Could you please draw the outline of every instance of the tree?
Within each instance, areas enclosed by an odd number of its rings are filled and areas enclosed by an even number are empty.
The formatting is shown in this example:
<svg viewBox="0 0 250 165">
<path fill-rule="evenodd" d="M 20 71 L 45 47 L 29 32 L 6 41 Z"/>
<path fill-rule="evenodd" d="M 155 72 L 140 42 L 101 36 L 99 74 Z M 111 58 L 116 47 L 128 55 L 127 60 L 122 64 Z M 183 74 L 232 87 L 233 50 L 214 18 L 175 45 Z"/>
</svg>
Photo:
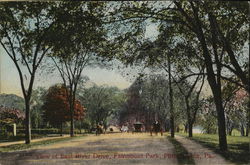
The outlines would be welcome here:
<svg viewBox="0 0 250 165">
<path fill-rule="evenodd" d="M 247 105 L 248 93 L 242 88 L 238 88 L 232 93 L 231 94 L 232 96 L 230 97 L 224 105 L 225 105 L 226 119 L 228 134 L 231 135 L 233 128 L 238 128 L 240 131 L 242 136 L 244 136 L 245 134 L 245 129 L 246 127 L 246 136 L 248 132 L 247 125 Z M 226 87 L 228 87 L 227 85 Z"/>
<path fill-rule="evenodd" d="M 5 126 L 5 128 L 11 124 L 17 123 L 15 124 L 22 123 L 24 121 L 25 117 L 24 112 L 20 110 L 15 108 L 9 108 L 1 106 L 0 107 L 0 125 L 3 129 Z"/>
<path fill-rule="evenodd" d="M 161 124 L 163 126 L 169 125 L 168 123 L 169 117 L 168 117 L 171 113 L 169 103 L 169 91 L 170 89 L 168 85 L 165 85 L 169 82 L 165 79 L 165 75 L 159 74 L 161 75 L 154 75 L 144 76 L 144 79 L 140 81 L 142 81 L 140 98 L 141 100 L 141 105 L 143 109 L 142 113 L 146 116 L 146 120 L 148 127 L 149 131 L 152 124 L 156 120 L 158 120 Z"/>
<path fill-rule="evenodd" d="M 60 127 L 61 129 L 61 136 L 62 134 L 62 124 L 67 121 L 71 121 L 71 117 L 70 106 L 67 99 L 67 94 L 66 90 L 69 90 L 62 85 L 56 85 L 51 87 L 50 87 L 46 96 L 45 97 L 45 101 L 43 107 L 42 107 L 44 111 L 44 117 L 45 121 L 49 122 L 52 126 Z M 74 118 L 75 120 L 79 120 L 83 119 L 86 109 L 84 108 L 78 100 L 75 100 L 74 107 Z"/>
<path fill-rule="evenodd" d="M 233 43 L 235 38 L 225 37 L 225 34 L 223 34 L 222 30 L 226 30 L 223 32 L 234 32 L 234 29 L 226 28 L 227 29 L 222 29 L 225 24 L 223 18 L 218 24 L 218 19 L 221 13 L 229 12 L 227 14 L 232 14 L 234 10 L 244 9 L 244 12 L 248 12 L 240 5 L 244 5 L 238 3 L 236 7 L 229 3 L 223 3 L 219 2 L 208 5 L 207 1 L 203 3 L 191 2 L 184 4 L 176 1 L 173 3 L 177 6 L 178 15 L 181 14 L 182 16 L 181 20 L 185 19 L 184 22 L 188 29 L 194 33 L 199 42 L 199 44 L 202 48 L 202 54 L 204 58 L 208 79 L 208 82 L 211 88 L 214 97 L 214 101 L 216 106 L 218 123 L 219 135 L 219 145 L 221 150 L 226 151 L 227 149 L 227 144 L 225 126 L 225 118 L 224 111 L 222 103 L 221 84 L 222 67 L 223 60 L 222 56 L 226 51 L 230 59 L 230 63 L 234 68 L 235 74 L 239 77 L 247 89 L 248 87 L 248 80 L 237 60 L 233 50 L 232 51 Z M 236 53 L 238 48 L 243 46 L 245 41 L 244 41 L 236 47 L 234 47 Z M 204 14 L 208 14 L 208 20 L 204 19 Z M 241 22 L 242 20 L 241 15 L 236 14 Z M 205 21 L 209 23 L 209 27 L 204 26 Z M 243 15 L 243 20 L 247 21 L 246 16 Z M 215 10 L 215 4 L 217 9 L 220 4 L 219 10 Z M 213 64 L 215 64 L 217 70 L 214 69 Z M 229 22 L 234 25 L 234 22 Z M 225 9 L 222 5 L 226 6 Z M 193 13 L 191 15 L 187 13 Z M 209 32 L 209 35 L 205 34 Z M 212 55 L 214 58 L 213 60 Z M 203 18 L 200 17 L 203 16 Z"/>
<path fill-rule="evenodd" d="M 181 41 L 184 37 L 189 43 L 190 39 L 194 45 L 201 50 L 196 59 L 201 59 L 205 65 L 207 78 L 213 94 L 217 112 L 218 113 L 217 117 L 219 132 L 219 146 L 222 151 L 227 151 L 227 144 L 225 128 L 225 119 L 224 110 L 222 104 L 221 83 L 221 79 L 225 79 L 232 82 L 236 83 L 241 86 L 239 82 L 235 81 L 231 76 L 237 76 L 241 81 L 245 89 L 249 90 L 249 76 L 247 66 L 248 62 L 242 63 L 237 59 L 248 59 L 247 54 L 241 51 L 248 40 L 247 33 L 249 18 L 247 17 L 248 13 L 248 2 L 213 2 L 213 3 L 206 1 L 201 2 L 187 1 L 174 1 L 172 2 L 133 2 L 121 5 L 119 9 L 112 14 L 116 15 L 114 22 L 126 21 L 127 26 L 134 27 L 130 25 L 136 22 L 140 24 L 131 30 L 121 37 L 121 41 L 126 40 L 129 38 L 133 41 L 136 41 L 136 35 L 131 36 L 131 32 L 138 32 L 138 28 L 143 33 L 141 26 L 145 26 L 145 22 L 151 19 L 155 22 L 160 22 L 160 25 L 165 24 L 164 28 L 166 29 L 173 28 L 175 33 L 177 29 L 180 33 L 176 33 L 175 38 L 167 37 L 168 41 L 172 39 Z M 232 74 L 225 74 L 225 70 Z M 142 37 L 137 35 L 137 38 Z"/>
<path fill-rule="evenodd" d="M 53 60 L 54 64 L 59 72 L 65 86 L 67 86 L 69 90 L 67 90 L 67 96 L 70 107 L 71 117 L 71 128 L 70 135 L 74 137 L 74 104 L 76 99 L 76 95 L 78 84 L 81 80 L 81 76 L 83 69 L 87 66 L 94 66 L 98 63 L 97 60 L 98 59 L 97 55 L 100 49 L 103 45 L 105 40 L 105 33 L 102 27 L 101 16 L 102 18 L 102 7 L 105 3 L 85 2 L 75 2 L 71 3 L 60 3 L 60 7 L 63 8 L 62 15 L 58 15 L 58 19 L 63 21 L 55 25 L 56 32 L 58 32 L 53 36 L 56 38 L 63 38 L 63 40 L 57 40 L 60 42 L 55 42 L 51 43 L 53 48 L 52 50 L 51 59 Z"/>
<path fill-rule="evenodd" d="M 14 123 L 18 123 L 22 122 L 25 118 L 24 114 L 21 110 L 17 109 L 14 108 L 14 109 L 9 108 L 1 106 L 0 107 L 0 121 L 2 124 L 6 123 L 4 124 Z"/>
<path fill-rule="evenodd" d="M 193 83 L 191 84 L 189 84 L 187 83 L 181 86 L 177 83 L 178 89 L 179 87 L 180 92 L 184 97 L 186 108 L 186 115 L 188 126 L 188 133 L 189 137 L 192 137 L 193 135 L 192 131 L 193 129 L 193 125 L 195 122 L 198 110 L 200 107 L 200 95 L 202 88 L 204 84 L 204 76 L 203 76 L 202 82 L 198 90 L 199 91 L 194 91 L 194 90 L 199 78 L 199 76 L 197 76 L 197 77 Z"/>
<path fill-rule="evenodd" d="M 92 127 L 93 127 L 98 124 L 102 124 L 106 127 L 108 123 L 108 119 L 112 116 L 115 116 L 120 109 L 123 104 L 124 100 L 123 91 L 122 91 L 115 87 L 102 86 L 98 86 L 94 85 L 93 87 L 87 88 L 82 91 L 79 91 L 79 97 L 81 101 L 85 103 L 87 110 L 88 110 L 86 116 L 90 119 Z"/>
<path fill-rule="evenodd" d="M 46 93 L 46 89 L 42 87 L 39 87 L 34 90 L 33 90 L 30 103 L 31 105 L 31 123 L 33 128 L 38 128 L 42 126 L 43 125 L 42 114 L 42 106 L 44 103 L 44 98 Z"/>
<path fill-rule="evenodd" d="M 47 46 L 46 41 L 49 38 L 50 32 L 56 20 L 50 18 L 50 9 L 51 9 L 47 3 L 36 2 L 32 3 L 26 2 L 4 2 L 0 4 L 0 43 L 3 48 L 7 54 L 11 59 L 15 65 L 19 75 L 21 87 L 23 95 L 25 102 L 25 126 L 26 132 L 25 143 L 28 144 L 31 142 L 31 132 L 30 109 L 30 101 L 34 82 L 37 71 L 46 54 L 50 51 L 50 47 Z M 27 86 L 25 85 L 27 81 Z"/>
<path fill-rule="evenodd" d="M 213 99 L 214 98 L 210 97 L 206 99 L 205 99 L 200 112 L 198 115 L 199 116 L 197 122 L 203 128 L 203 132 L 209 134 L 216 134 L 218 131 L 218 127 L 216 121 L 217 116 L 215 108 L 215 103 L 214 105 Z"/>
</svg>

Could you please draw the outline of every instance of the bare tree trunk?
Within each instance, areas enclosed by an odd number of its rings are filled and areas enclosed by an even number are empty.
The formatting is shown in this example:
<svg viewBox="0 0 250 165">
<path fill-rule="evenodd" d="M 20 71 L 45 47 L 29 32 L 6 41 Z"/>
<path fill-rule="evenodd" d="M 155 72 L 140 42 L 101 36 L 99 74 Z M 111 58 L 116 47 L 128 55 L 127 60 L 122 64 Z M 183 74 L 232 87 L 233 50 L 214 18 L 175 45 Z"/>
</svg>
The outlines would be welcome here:
<svg viewBox="0 0 250 165">
<path fill-rule="evenodd" d="M 60 133 L 61 131 L 60 136 L 63 136 L 63 123 L 61 122 L 60 128 L 61 126 Z"/>
<path fill-rule="evenodd" d="M 227 149 L 227 145 L 226 132 L 225 119 L 224 108 L 223 110 L 221 95 L 218 95 L 217 92 L 219 91 L 216 91 L 214 95 L 214 100 L 216 105 L 217 115 L 218 128 L 219 138 L 219 145 L 221 150 L 226 151 Z"/>
<path fill-rule="evenodd" d="M 249 123 L 248 121 L 246 128 L 246 135 L 248 138 L 249 134 Z"/>
<path fill-rule="evenodd" d="M 245 125 L 241 124 L 241 136 L 245 136 L 244 126 Z"/>
<path fill-rule="evenodd" d="M 192 128 L 193 130 L 193 126 L 192 122 L 189 122 L 188 127 L 189 127 L 188 132 L 189 130 L 189 137 L 193 137 L 193 133 Z"/>
<path fill-rule="evenodd" d="M 169 82 L 168 80 L 169 84 L 168 83 L 169 87 L 169 93 L 170 109 L 170 125 L 171 133 L 171 137 L 174 137 L 175 129 L 174 129 L 175 127 L 174 122 L 174 118 L 173 103 L 173 93 L 172 89 L 171 76 L 171 63 L 169 55 L 167 56 L 168 60 L 168 70 L 169 74 L 168 72 L 169 78 Z"/>
<path fill-rule="evenodd" d="M 188 123 L 184 124 L 184 132 L 187 133 L 188 127 Z"/>
<path fill-rule="evenodd" d="M 25 142 L 26 144 L 30 144 L 31 140 L 31 128 L 30 113 L 30 100 L 29 98 L 25 98 L 25 109 L 26 107 L 25 112 Z"/>
<path fill-rule="evenodd" d="M 246 136 L 249 136 L 250 124 L 250 99 L 248 95 L 247 112 L 247 120 L 246 124 L 247 122 L 246 127 Z M 248 94 L 249 96 L 250 94 L 250 90 L 249 92 L 250 87 L 248 85 Z"/>
<path fill-rule="evenodd" d="M 70 110 L 71 114 L 70 127 L 70 136 L 73 137 L 74 137 L 74 106 L 73 108 L 72 103 L 70 103 Z"/>
</svg>

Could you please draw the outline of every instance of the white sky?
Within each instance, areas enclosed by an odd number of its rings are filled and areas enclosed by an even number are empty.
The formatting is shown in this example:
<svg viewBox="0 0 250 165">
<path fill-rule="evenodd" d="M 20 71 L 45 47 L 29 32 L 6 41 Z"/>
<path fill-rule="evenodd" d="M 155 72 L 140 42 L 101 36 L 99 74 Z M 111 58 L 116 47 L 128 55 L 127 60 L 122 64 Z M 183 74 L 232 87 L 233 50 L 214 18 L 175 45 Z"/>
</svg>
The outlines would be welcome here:
<svg viewBox="0 0 250 165">
<path fill-rule="evenodd" d="M 1 80 L 0 93 L 6 93 L 10 94 L 11 93 L 16 94 L 20 96 L 22 96 L 18 72 L 14 64 L 1 47 L 0 50 L 0 68 Z M 103 85 L 105 84 L 111 86 L 116 86 L 121 89 L 123 89 L 129 87 L 131 83 L 127 80 L 123 76 L 119 74 L 117 70 L 111 70 L 96 68 L 86 68 L 81 75 L 88 76 L 90 80 L 98 85 Z M 39 86 L 48 87 L 56 83 L 60 83 L 62 82 L 60 76 L 56 72 L 52 74 L 45 74 L 47 73 L 41 75 L 37 74 L 34 86 L 35 88 Z"/>
</svg>

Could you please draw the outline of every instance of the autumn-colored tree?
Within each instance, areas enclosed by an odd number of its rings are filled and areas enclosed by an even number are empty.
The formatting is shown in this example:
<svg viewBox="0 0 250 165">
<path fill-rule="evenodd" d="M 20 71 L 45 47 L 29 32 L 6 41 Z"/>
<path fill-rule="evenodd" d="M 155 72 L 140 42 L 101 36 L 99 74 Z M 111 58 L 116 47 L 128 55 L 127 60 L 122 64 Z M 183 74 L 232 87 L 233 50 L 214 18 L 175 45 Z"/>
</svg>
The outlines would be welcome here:
<svg viewBox="0 0 250 165">
<path fill-rule="evenodd" d="M 3 125 L 14 123 L 18 123 L 22 122 L 25 118 L 25 117 L 24 113 L 20 110 L 14 108 L 14 109 L 9 108 L 1 106 L 0 107 L 0 124 Z"/>
<path fill-rule="evenodd" d="M 22 123 L 24 121 L 25 117 L 25 116 L 24 112 L 18 109 L 14 108 L 10 108 L 2 106 L 0 106 L 0 131 L 2 128 L 5 129 L 5 133 L 7 133 L 8 127 L 9 127 L 11 123 L 12 124 L 17 123 L 15 124 Z M 1 130 L 0 132 L 1 134 Z"/>
<path fill-rule="evenodd" d="M 62 134 L 62 124 L 67 121 L 70 121 L 70 107 L 67 98 L 67 90 L 64 86 L 60 85 L 56 85 L 49 88 L 49 89 L 47 94 L 45 98 L 45 102 L 43 106 L 44 112 L 44 117 L 45 121 L 49 122 L 52 126 L 60 127 L 61 129 L 61 136 Z M 82 119 L 84 115 L 85 109 L 81 104 L 80 101 L 76 100 L 75 102 L 74 113 L 74 119 L 76 120 L 80 120 Z"/>
</svg>

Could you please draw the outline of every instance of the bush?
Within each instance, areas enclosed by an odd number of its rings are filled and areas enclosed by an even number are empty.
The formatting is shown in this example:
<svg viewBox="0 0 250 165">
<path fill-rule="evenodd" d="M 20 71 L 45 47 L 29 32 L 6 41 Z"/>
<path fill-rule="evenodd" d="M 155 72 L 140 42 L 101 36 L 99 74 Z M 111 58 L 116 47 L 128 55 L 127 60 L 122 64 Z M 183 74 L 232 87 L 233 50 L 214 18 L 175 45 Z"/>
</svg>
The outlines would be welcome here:
<svg viewBox="0 0 250 165">
<path fill-rule="evenodd" d="M 32 129 L 31 132 L 33 134 L 44 134 L 42 135 L 51 134 L 59 134 L 61 133 L 60 129 L 54 128 L 46 128 L 44 129 Z M 25 134 L 25 129 L 17 129 L 17 134 Z M 68 134 L 70 133 L 70 129 L 63 129 L 63 134 Z M 81 132 L 77 129 L 76 129 L 73 131 L 77 134 L 78 134 Z"/>
</svg>

